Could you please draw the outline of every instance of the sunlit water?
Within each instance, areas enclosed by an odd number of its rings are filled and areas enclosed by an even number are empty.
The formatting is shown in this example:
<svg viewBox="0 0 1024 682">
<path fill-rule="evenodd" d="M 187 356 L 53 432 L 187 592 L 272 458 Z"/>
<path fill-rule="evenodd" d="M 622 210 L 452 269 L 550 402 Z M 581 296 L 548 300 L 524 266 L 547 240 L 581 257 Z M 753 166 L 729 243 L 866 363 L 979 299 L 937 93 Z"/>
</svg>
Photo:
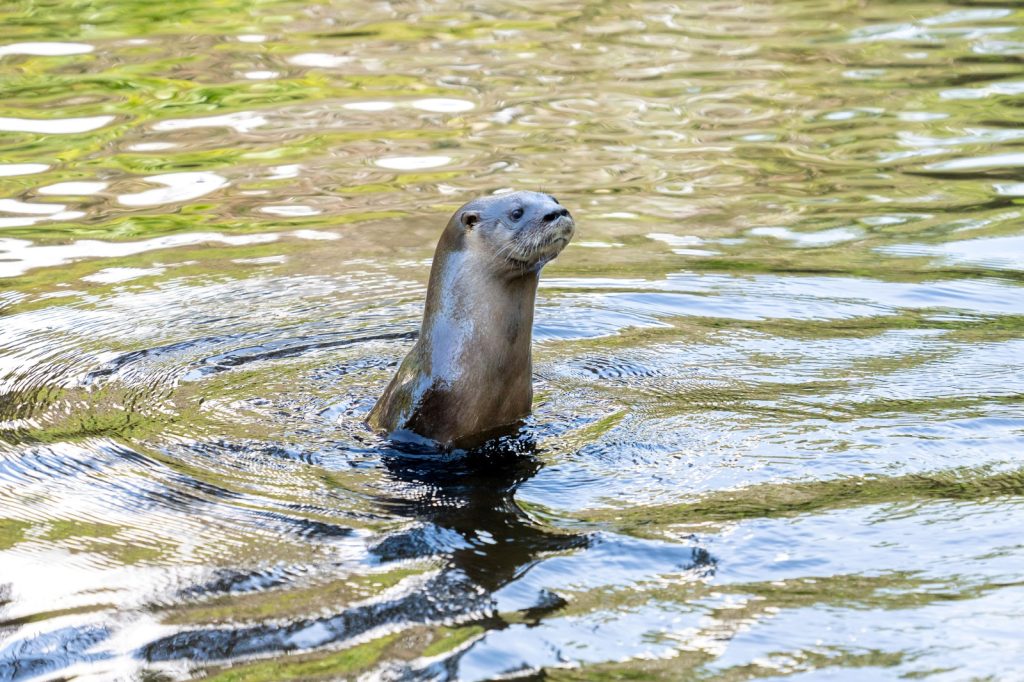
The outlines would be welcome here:
<svg viewBox="0 0 1024 682">
<path fill-rule="evenodd" d="M 1024 412 L 1024 12 L 1017 5 L 904 2 L 501 3 L 131 2 L 103 3 L 12 0 L 0 11 L 0 679 L 312 679 L 481 680 L 514 673 L 560 679 L 1024 679 Z M 472 197 L 513 187 L 553 192 L 577 217 L 577 240 L 544 272 L 535 331 L 536 413 L 519 439 L 456 462 L 398 454 L 361 423 L 416 334 L 433 245 L 451 210 Z"/>
</svg>

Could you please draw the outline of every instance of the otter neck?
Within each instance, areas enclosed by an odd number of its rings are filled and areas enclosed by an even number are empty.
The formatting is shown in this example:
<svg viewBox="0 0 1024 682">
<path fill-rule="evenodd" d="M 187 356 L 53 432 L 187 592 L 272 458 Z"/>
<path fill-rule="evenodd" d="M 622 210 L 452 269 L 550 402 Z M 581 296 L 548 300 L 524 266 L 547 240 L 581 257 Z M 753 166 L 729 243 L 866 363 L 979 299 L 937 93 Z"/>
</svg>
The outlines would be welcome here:
<svg viewBox="0 0 1024 682">
<path fill-rule="evenodd" d="M 494 385 L 507 386 L 529 380 L 532 372 L 530 353 L 535 296 L 539 278 L 538 271 L 512 277 L 495 269 L 489 255 L 462 249 L 436 254 L 428 286 L 427 303 L 421 333 L 422 361 L 433 386 L 450 390 L 471 387 L 475 390 L 494 390 Z"/>
</svg>

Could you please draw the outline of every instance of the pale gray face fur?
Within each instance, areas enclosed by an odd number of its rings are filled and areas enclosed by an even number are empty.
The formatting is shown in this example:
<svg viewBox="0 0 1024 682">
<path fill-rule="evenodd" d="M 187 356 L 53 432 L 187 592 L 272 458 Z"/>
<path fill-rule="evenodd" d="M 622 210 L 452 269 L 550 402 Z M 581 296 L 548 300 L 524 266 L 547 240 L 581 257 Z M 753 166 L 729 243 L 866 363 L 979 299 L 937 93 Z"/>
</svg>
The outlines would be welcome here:
<svg viewBox="0 0 1024 682">
<path fill-rule="evenodd" d="M 463 206 L 456 214 L 455 219 L 466 231 L 467 244 L 471 249 L 473 239 L 479 239 L 492 255 L 496 263 L 507 266 L 511 274 L 537 272 L 566 246 L 574 233 L 574 222 L 568 211 L 553 196 L 535 192 L 522 191 L 477 199 Z"/>
</svg>

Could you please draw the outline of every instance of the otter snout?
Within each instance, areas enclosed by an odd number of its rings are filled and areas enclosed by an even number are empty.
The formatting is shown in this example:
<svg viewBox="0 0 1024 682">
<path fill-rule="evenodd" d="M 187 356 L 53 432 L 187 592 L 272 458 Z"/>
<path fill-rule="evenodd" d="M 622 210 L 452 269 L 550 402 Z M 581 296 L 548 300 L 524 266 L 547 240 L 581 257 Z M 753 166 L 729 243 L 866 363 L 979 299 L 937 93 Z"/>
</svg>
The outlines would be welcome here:
<svg viewBox="0 0 1024 682">
<path fill-rule="evenodd" d="M 569 217 L 571 220 L 571 217 L 568 210 L 563 207 L 558 208 L 560 209 L 549 212 L 542 218 L 546 222 L 552 222 L 562 217 Z"/>
<path fill-rule="evenodd" d="M 574 221 L 568 211 L 564 208 L 559 211 L 553 212 L 554 218 L 548 219 L 552 214 L 545 215 L 545 220 L 554 234 L 566 243 L 570 240 L 574 233 L 575 227 Z"/>
</svg>

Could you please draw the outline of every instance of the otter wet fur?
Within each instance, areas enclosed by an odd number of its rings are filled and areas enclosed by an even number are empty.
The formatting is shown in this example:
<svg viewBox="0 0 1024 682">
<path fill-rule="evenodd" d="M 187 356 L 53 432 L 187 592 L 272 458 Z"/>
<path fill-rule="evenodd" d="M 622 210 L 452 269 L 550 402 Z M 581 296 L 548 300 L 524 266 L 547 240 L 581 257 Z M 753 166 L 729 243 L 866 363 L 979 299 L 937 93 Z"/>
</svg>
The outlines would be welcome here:
<svg viewBox="0 0 1024 682">
<path fill-rule="evenodd" d="M 437 245 L 430 275 L 422 325 L 418 339 L 367 418 L 371 428 L 402 440 L 412 435 L 428 439 L 444 449 L 476 447 L 491 437 L 514 429 L 532 410 L 531 343 L 535 297 L 541 269 L 561 252 L 574 235 L 575 225 L 570 213 L 551 195 L 522 191 L 475 199 L 458 209 L 449 221 Z"/>
</svg>

